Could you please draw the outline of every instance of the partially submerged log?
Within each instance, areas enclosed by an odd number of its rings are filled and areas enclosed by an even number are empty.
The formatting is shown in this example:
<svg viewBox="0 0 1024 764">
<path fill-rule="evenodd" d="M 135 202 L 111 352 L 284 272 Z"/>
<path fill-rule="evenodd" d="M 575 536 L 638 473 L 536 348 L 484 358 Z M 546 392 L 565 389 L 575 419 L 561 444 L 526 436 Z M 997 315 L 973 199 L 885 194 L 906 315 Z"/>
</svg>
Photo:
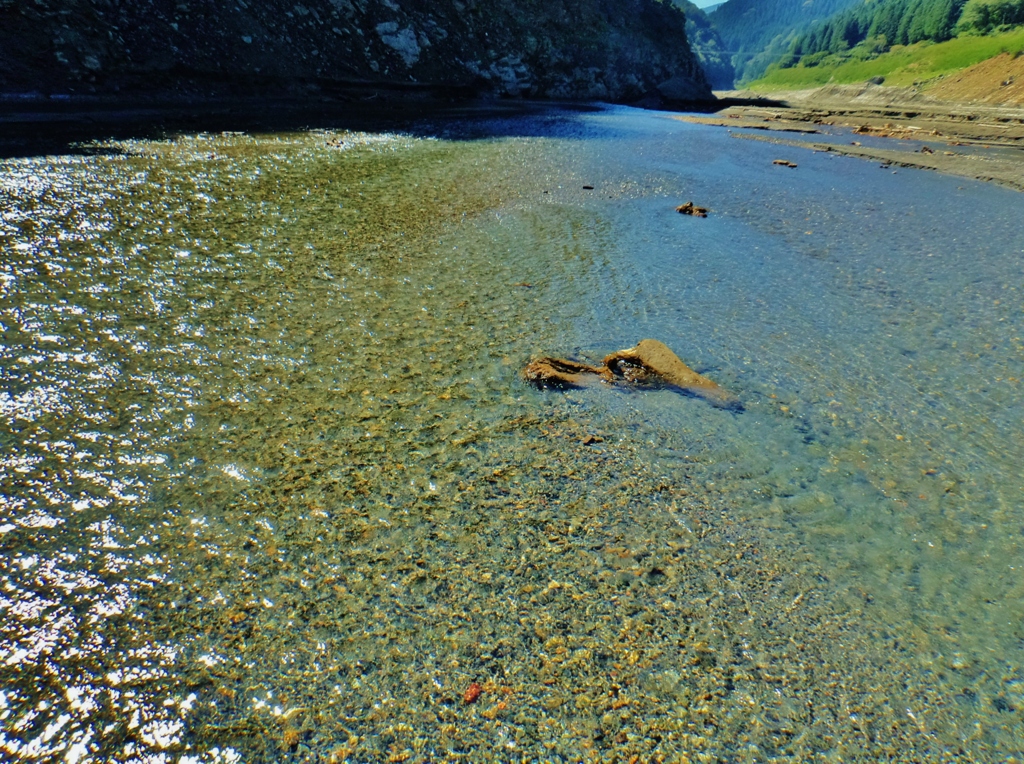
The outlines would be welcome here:
<svg viewBox="0 0 1024 764">
<path fill-rule="evenodd" d="M 524 379 L 539 387 L 561 389 L 578 388 L 597 381 L 643 385 L 669 385 L 685 393 L 702 398 L 717 407 L 735 410 L 743 410 L 739 399 L 708 378 L 699 374 L 687 366 L 662 342 L 646 338 L 634 347 L 618 351 L 607 356 L 600 367 L 570 360 L 547 357 L 533 361 L 524 370 Z"/>
<path fill-rule="evenodd" d="M 716 407 L 735 409 L 742 408 L 739 399 L 710 379 L 696 372 L 681 361 L 672 350 L 658 340 L 644 339 L 634 347 L 618 351 L 605 357 L 603 364 L 614 374 L 628 379 L 632 376 L 643 382 L 649 381 L 651 377 L 678 388 L 684 392 L 703 398 Z"/>
<path fill-rule="evenodd" d="M 560 389 L 578 388 L 598 379 L 612 382 L 612 376 L 608 368 L 603 366 L 599 367 L 563 359 L 545 357 L 532 362 L 523 370 L 524 377 L 530 382 L 538 387 Z"/>
</svg>

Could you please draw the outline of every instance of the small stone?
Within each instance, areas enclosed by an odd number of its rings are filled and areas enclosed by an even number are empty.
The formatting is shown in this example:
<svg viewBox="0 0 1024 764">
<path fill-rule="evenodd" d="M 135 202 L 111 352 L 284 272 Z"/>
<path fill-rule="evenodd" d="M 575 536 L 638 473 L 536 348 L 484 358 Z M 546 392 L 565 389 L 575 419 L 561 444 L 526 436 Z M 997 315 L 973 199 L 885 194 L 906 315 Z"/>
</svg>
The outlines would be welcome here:
<svg viewBox="0 0 1024 764">
<path fill-rule="evenodd" d="M 559 696 L 551 696 L 546 699 L 543 702 L 544 707 L 549 711 L 553 711 L 561 707 L 564 703 L 564 699 Z"/>
<path fill-rule="evenodd" d="M 703 218 L 707 217 L 709 210 L 706 208 L 695 206 L 692 201 L 688 201 L 688 202 L 675 208 L 676 212 L 689 215 Z"/>
</svg>

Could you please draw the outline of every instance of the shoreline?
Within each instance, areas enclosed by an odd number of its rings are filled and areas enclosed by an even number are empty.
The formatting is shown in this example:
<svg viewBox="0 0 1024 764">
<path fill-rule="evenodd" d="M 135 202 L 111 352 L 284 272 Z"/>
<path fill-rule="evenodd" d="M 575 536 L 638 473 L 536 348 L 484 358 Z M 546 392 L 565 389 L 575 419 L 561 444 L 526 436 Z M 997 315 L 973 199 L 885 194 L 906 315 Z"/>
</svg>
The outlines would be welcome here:
<svg viewBox="0 0 1024 764">
<path fill-rule="evenodd" d="M 919 168 L 998 184 L 1024 192 L 1024 109 L 1008 106 L 940 101 L 903 89 L 868 86 L 830 86 L 814 90 L 759 94 L 735 90 L 717 94 L 724 107 L 713 116 L 676 116 L 680 121 L 738 129 L 799 134 L 808 138 L 791 136 L 786 139 L 738 132 L 735 137 L 840 154 L 894 166 Z M 814 135 L 853 137 L 844 144 L 811 139 Z M 858 138 L 886 139 L 883 145 L 865 145 Z M 840 128 L 839 134 L 828 128 Z"/>
<path fill-rule="evenodd" d="M 0 158 L 91 152 L 90 143 L 109 140 L 163 137 L 174 133 L 236 131 L 269 132 L 303 129 L 406 130 L 419 120 L 456 113 L 485 115 L 520 114 L 553 108 L 589 110 L 601 107 L 603 102 L 489 99 L 471 87 L 352 81 L 327 91 L 201 95 L 173 93 L 45 96 L 37 93 L 0 93 Z M 1024 192 L 1024 108 L 934 99 L 911 90 L 866 84 L 862 86 L 827 86 L 815 89 L 761 94 L 748 91 L 719 91 L 712 103 L 639 102 L 631 105 L 656 111 L 688 109 L 671 117 L 689 123 L 757 131 L 762 135 L 738 133 L 733 136 L 843 155 L 895 166 L 918 168 L 998 184 Z M 849 129 L 855 135 L 845 145 L 813 140 L 813 136 L 828 134 L 830 128 Z M 862 144 L 857 137 L 894 139 L 884 146 Z M 789 138 L 769 137 L 773 133 L 789 133 Z"/>
<path fill-rule="evenodd" d="M 168 93 L 89 96 L 0 93 L 0 158 L 69 152 L 82 153 L 82 145 L 95 141 L 156 138 L 176 133 L 240 131 L 266 132 L 317 127 L 345 127 L 351 129 L 392 129 L 417 119 L 460 108 L 489 108 L 500 110 L 500 104 L 483 100 L 474 89 L 453 87 L 405 86 L 400 83 L 353 83 L 343 90 L 313 94 L 253 93 L 230 96 L 215 94 L 203 96 Z"/>
<path fill-rule="evenodd" d="M 587 112 L 603 109 L 613 102 L 573 100 L 512 99 L 491 97 L 473 87 L 383 82 L 354 82 L 313 93 L 253 92 L 230 96 L 215 93 L 203 95 L 162 92 L 146 94 L 91 95 L 0 93 L 0 158 L 92 152 L 87 144 L 112 140 L 161 138 L 178 133 L 265 132 L 317 129 L 346 129 L 360 131 L 416 130 L 415 123 L 435 118 L 520 116 L 550 110 Z M 652 95 L 626 105 L 653 111 L 684 111 L 709 114 L 722 107 L 722 101 L 679 102 Z"/>
</svg>

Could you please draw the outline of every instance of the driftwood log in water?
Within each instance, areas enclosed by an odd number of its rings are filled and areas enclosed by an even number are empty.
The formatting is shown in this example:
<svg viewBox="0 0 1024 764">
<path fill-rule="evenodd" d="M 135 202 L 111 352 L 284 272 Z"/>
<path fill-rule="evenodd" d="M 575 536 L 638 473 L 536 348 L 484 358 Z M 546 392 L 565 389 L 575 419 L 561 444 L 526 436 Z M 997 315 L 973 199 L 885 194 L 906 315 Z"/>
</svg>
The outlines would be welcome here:
<svg viewBox="0 0 1024 764">
<path fill-rule="evenodd" d="M 645 339 L 632 348 L 621 350 L 606 357 L 602 363 L 617 377 L 630 378 L 640 375 L 638 381 L 647 381 L 651 377 L 678 388 L 685 392 L 702 398 L 718 407 L 734 409 L 742 408 L 739 399 L 710 379 L 699 374 L 682 362 L 671 349 L 658 340 Z"/>
<path fill-rule="evenodd" d="M 577 388 L 600 380 L 611 383 L 622 382 L 634 384 L 659 384 L 672 386 L 685 393 L 700 397 L 717 407 L 735 410 L 743 410 L 739 399 L 710 379 L 699 374 L 687 366 L 662 342 L 646 338 L 632 348 L 621 350 L 606 356 L 601 367 L 568 360 L 548 357 L 538 359 L 528 364 L 523 373 L 526 380 L 539 387 L 561 389 Z"/>
<path fill-rule="evenodd" d="M 614 378 L 608 368 L 604 366 L 600 367 L 558 358 L 546 357 L 532 361 L 524 370 L 523 374 L 526 380 L 539 387 L 545 388 L 564 389 L 581 387 L 600 378 L 611 383 Z"/>
</svg>

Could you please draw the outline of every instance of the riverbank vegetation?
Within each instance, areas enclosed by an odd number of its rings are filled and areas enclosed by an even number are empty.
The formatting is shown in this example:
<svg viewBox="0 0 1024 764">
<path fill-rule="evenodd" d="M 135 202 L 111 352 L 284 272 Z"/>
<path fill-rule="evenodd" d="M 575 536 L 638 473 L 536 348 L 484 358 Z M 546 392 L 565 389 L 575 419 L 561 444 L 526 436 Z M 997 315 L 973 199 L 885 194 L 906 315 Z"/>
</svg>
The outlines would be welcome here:
<svg viewBox="0 0 1024 764">
<path fill-rule="evenodd" d="M 959 35 L 937 42 L 927 38 L 915 40 L 909 44 L 889 44 L 883 35 L 873 35 L 845 48 L 820 50 L 802 55 L 791 54 L 769 68 L 765 76 L 747 85 L 751 89 L 764 92 L 781 90 L 811 88 L 831 83 L 838 84 L 873 81 L 891 86 L 914 86 L 963 69 L 1002 54 L 1018 57 L 1024 54 L 1024 25 L 983 35 L 958 26 Z"/>
<path fill-rule="evenodd" d="M 732 53 L 737 85 L 760 91 L 812 88 L 827 84 L 845 84 L 868 81 L 898 86 L 922 86 L 941 76 L 959 71 L 1005 53 L 1014 58 L 1024 51 L 1024 0 L 855 0 L 824 0 L 805 3 L 798 11 L 790 7 L 790 0 L 729 0 L 709 16 Z"/>
</svg>

